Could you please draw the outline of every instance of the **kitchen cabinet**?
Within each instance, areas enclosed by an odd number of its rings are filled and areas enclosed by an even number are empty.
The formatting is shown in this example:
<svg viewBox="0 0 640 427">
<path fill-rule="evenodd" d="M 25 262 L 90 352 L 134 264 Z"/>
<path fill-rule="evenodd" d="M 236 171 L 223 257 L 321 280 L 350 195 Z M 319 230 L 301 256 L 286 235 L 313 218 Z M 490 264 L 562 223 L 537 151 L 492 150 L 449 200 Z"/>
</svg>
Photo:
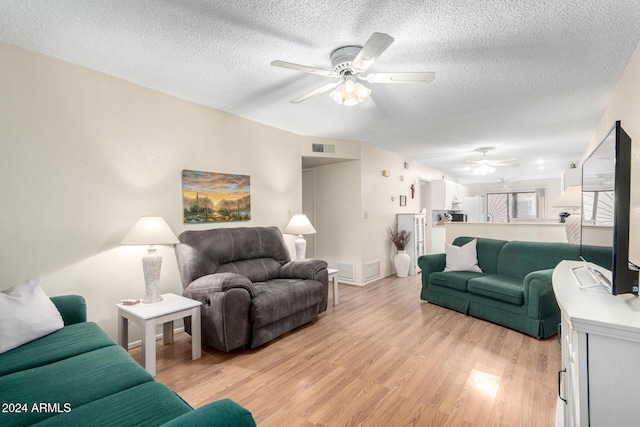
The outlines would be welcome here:
<svg viewBox="0 0 640 427">
<path fill-rule="evenodd" d="M 431 210 L 458 210 L 462 209 L 462 202 L 467 193 L 466 186 L 452 181 L 442 179 L 431 181 Z"/>
</svg>

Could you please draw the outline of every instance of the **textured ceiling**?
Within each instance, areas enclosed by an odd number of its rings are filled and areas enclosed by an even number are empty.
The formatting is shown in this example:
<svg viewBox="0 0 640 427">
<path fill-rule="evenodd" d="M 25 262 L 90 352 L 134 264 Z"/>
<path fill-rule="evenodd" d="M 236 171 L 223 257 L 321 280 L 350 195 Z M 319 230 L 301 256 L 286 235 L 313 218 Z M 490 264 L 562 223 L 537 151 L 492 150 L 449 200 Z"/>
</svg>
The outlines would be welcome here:
<svg viewBox="0 0 640 427">
<path fill-rule="evenodd" d="M 464 167 L 467 159 L 477 160 L 482 156 L 473 149 L 494 145 L 487 158 L 520 158 L 521 166 L 499 169 L 490 179 L 557 177 L 572 161 L 577 163 L 598 119 L 640 38 L 640 5 L 637 0 L 464 0 L 355 0 L 347 1 L 238 0 L 228 1 L 180 0 L 1 0 L 0 5 L 0 40 L 113 75 L 163 92 L 299 134 L 360 140 L 393 151 L 469 182 L 475 178 Z M 287 101 L 332 81 L 322 77 L 269 66 L 270 62 L 277 59 L 330 70 L 329 54 L 339 46 L 364 44 L 372 32 L 388 33 L 396 39 L 368 71 L 372 72 L 434 71 L 437 79 L 429 84 L 403 85 L 369 85 L 377 107 L 369 110 L 335 104 L 326 93 L 296 105 Z"/>
</svg>

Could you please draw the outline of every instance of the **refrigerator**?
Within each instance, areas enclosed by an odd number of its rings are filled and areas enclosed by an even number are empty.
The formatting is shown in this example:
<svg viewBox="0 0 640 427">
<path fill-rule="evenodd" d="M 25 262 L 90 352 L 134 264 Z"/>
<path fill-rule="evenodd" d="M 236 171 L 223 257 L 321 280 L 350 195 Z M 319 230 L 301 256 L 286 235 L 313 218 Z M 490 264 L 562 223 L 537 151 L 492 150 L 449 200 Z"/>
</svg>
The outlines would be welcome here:
<svg viewBox="0 0 640 427">
<path fill-rule="evenodd" d="M 467 215 L 467 222 L 487 222 L 486 209 L 486 201 L 485 196 L 471 196 L 463 198 L 463 207 L 462 212 Z"/>
</svg>

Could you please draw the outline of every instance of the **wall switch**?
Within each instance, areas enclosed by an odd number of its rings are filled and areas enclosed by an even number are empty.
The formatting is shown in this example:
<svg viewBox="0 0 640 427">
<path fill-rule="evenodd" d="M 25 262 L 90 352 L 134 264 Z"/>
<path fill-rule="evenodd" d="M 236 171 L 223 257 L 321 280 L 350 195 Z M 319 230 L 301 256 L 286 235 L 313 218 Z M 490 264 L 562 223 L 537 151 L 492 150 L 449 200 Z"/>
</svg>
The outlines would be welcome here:
<svg viewBox="0 0 640 427">
<path fill-rule="evenodd" d="M 288 210 L 287 212 L 288 218 L 291 218 L 292 216 L 291 210 Z"/>
<path fill-rule="evenodd" d="M 364 219 L 368 219 L 368 211 L 365 210 L 364 213 Z"/>
</svg>

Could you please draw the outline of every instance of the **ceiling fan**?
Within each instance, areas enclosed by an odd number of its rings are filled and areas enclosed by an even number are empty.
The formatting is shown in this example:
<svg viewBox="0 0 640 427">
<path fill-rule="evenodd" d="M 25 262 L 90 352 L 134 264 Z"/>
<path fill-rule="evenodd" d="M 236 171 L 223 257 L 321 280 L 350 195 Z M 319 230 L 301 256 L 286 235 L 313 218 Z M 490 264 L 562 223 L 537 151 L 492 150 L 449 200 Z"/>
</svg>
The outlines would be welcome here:
<svg viewBox="0 0 640 427">
<path fill-rule="evenodd" d="M 494 147 L 482 147 L 473 151 L 479 152 L 483 154 L 482 159 L 477 161 L 467 160 L 473 168 L 473 173 L 476 175 L 482 175 L 482 176 L 494 173 L 498 167 L 502 167 L 517 166 L 520 164 L 519 160 L 515 158 L 495 160 L 491 160 L 486 158 L 486 153 L 496 148 Z"/>
<path fill-rule="evenodd" d="M 290 101 L 292 103 L 300 103 L 314 96 L 333 90 L 329 96 L 336 102 L 346 106 L 359 105 L 364 108 L 371 108 L 376 105 L 371 98 L 371 90 L 357 80 L 361 80 L 371 83 L 428 83 L 434 80 L 435 72 L 398 72 L 370 73 L 366 75 L 362 75 L 389 46 L 395 39 L 387 34 L 374 32 L 363 46 L 346 46 L 335 49 L 330 56 L 332 67 L 331 71 L 279 60 L 272 61 L 270 65 L 318 75 L 330 78 L 337 78 L 338 81 L 326 84 Z"/>
</svg>

